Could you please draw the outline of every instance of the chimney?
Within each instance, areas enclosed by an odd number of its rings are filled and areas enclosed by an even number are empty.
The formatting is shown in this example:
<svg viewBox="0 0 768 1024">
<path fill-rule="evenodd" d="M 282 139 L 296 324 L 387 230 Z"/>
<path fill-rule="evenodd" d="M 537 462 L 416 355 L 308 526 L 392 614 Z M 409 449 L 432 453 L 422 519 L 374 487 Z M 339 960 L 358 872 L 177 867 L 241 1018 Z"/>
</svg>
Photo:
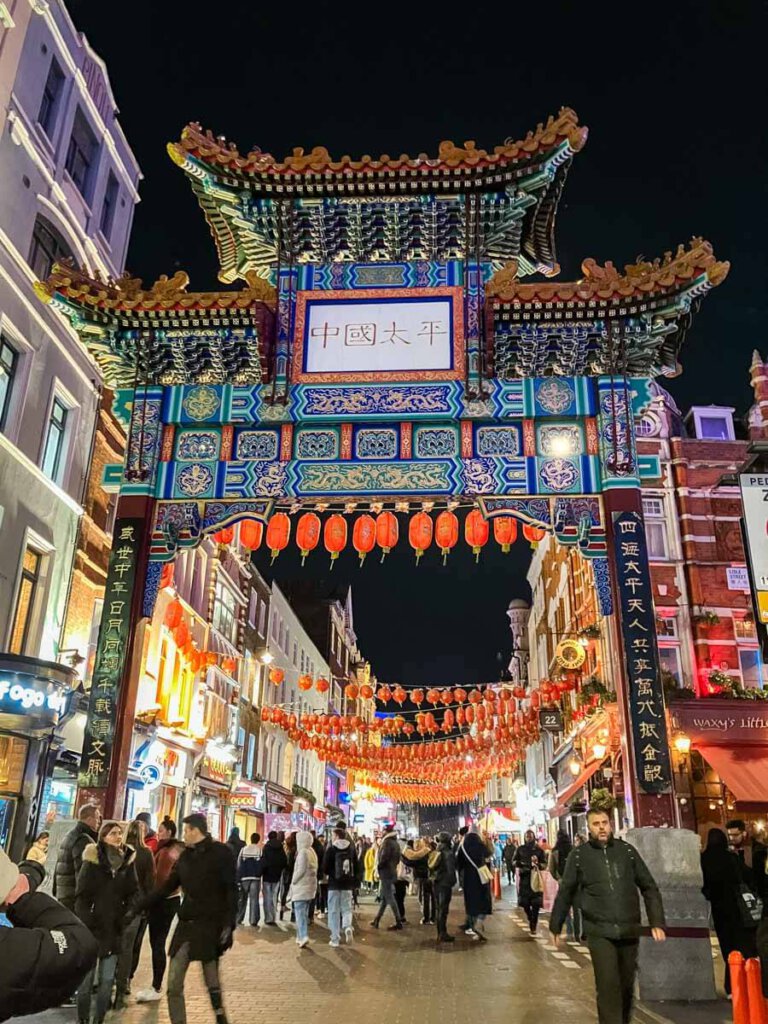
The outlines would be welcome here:
<svg viewBox="0 0 768 1024">
<path fill-rule="evenodd" d="M 751 440 L 759 440 L 768 438 L 768 365 L 765 364 L 759 351 L 754 350 L 750 370 L 750 380 L 755 400 L 749 415 L 749 435 Z"/>
</svg>

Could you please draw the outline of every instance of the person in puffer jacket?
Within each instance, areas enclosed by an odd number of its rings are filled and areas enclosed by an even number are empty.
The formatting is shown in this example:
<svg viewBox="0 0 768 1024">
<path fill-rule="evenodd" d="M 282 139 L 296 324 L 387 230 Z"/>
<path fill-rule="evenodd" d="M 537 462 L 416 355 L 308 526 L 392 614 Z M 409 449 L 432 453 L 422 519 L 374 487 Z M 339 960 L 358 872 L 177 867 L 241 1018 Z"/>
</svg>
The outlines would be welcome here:
<svg viewBox="0 0 768 1024">
<path fill-rule="evenodd" d="M 80 919 L 51 896 L 36 891 L 46 875 L 42 864 L 24 860 L 18 867 L 0 850 L 0 909 L 13 927 L 0 927 L 0 1022 L 16 1016 L 36 1013 L 59 1006 L 71 995 L 95 965 L 98 951 L 96 940 Z"/>
<path fill-rule="evenodd" d="M 310 906 L 316 895 L 318 879 L 318 860 L 313 848 L 313 837 L 309 831 L 297 832 L 296 838 L 297 850 L 293 870 L 289 895 L 296 920 L 296 941 L 300 948 L 306 947 L 309 942 L 308 929 Z"/>
</svg>

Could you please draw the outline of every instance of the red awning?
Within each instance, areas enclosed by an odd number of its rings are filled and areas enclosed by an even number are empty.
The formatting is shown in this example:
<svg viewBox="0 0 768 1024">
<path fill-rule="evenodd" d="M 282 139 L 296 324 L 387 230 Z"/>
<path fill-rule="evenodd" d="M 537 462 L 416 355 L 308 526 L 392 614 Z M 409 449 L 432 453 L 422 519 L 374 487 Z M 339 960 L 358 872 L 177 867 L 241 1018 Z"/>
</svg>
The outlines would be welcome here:
<svg viewBox="0 0 768 1024">
<path fill-rule="evenodd" d="M 744 745 L 732 748 L 718 745 L 697 745 L 696 748 L 717 773 L 739 803 L 768 803 L 768 745 Z"/>
<path fill-rule="evenodd" d="M 557 800 L 558 804 L 566 805 L 586 783 L 602 765 L 603 761 L 594 760 L 591 764 L 582 771 L 566 789 L 557 793 Z"/>
</svg>

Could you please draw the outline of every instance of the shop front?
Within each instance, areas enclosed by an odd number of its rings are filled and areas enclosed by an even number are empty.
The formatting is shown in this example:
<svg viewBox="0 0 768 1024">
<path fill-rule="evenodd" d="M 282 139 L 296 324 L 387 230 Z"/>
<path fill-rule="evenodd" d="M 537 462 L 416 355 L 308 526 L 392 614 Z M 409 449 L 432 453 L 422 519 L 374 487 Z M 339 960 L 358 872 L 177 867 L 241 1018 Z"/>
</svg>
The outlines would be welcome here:
<svg viewBox="0 0 768 1024">
<path fill-rule="evenodd" d="M 179 824 L 184 815 L 186 791 L 191 782 L 194 760 L 202 748 L 192 740 L 176 735 L 164 727 L 154 729 L 148 728 L 134 733 L 133 747 L 128 776 L 125 813 L 126 821 L 135 818 L 137 814 L 145 811 L 150 813 L 154 829 L 167 816 Z"/>
<path fill-rule="evenodd" d="M 44 812 L 43 804 L 46 779 L 56 727 L 64 711 L 66 695 L 73 685 L 74 672 L 62 665 L 3 653 L 0 657 L 0 847 L 14 858 L 20 857 L 27 841 L 32 837 Z"/>
<path fill-rule="evenodd" d="M 233 813 L 233 825 L 239 828 L 241 838 L 248 843 L 252 834 L 256 833 L 265 838 L 266 786 L 262 783 L 257 783 L 242 779 L 230 797 L 230 803 Z"/>
<path fill-rule="evenodd" d="M 266 786 L 267 811 L 271 814 L 280 813 L 289 813 L 293 810 L 294 797 L 291 791 L 270 781 Z"/>
<path fill-rule="evenodd" d="M 214 753 L 208 752 L 201 759 L 192 786 L 191 810 L 206 815 L 208 829 L 213 838 L 222 841 L 226 839 L 230 826 L 231 808 L 230 801 L 235 779 L 235 761 L 218 756 Z"/>
<path fill-rule="evenodd" d="M 768 702 L 714 697 L 703 699 L 670 703 L 669 710 L 676 789 L 681 824 L 705 837 L 710 827 L 723 827 L 729 819 L 740 818 L 752 824 L 758 832 L 764 832 L 768 818 Z"/>
</svg>

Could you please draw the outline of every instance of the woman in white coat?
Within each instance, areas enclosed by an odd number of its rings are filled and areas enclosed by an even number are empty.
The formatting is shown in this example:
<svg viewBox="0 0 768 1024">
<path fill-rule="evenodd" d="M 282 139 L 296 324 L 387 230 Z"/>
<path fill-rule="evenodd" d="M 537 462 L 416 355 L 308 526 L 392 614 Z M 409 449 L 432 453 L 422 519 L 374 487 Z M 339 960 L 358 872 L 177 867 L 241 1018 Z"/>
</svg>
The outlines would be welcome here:
<svg viewBox="0 0 768 1024">
<path fill-rule="evenodd" d="M 300 948 L 306 947 L 309 941 L 308 932 L 309 911 L 311 902 L 315 898 L 317 889 L 318 861 L 312 846 L 312 834 L 304 830 L 296 835 L 297 852 L 289 895 L 291 900 L 296 922 L 296 941 Z"/>
</svg>

